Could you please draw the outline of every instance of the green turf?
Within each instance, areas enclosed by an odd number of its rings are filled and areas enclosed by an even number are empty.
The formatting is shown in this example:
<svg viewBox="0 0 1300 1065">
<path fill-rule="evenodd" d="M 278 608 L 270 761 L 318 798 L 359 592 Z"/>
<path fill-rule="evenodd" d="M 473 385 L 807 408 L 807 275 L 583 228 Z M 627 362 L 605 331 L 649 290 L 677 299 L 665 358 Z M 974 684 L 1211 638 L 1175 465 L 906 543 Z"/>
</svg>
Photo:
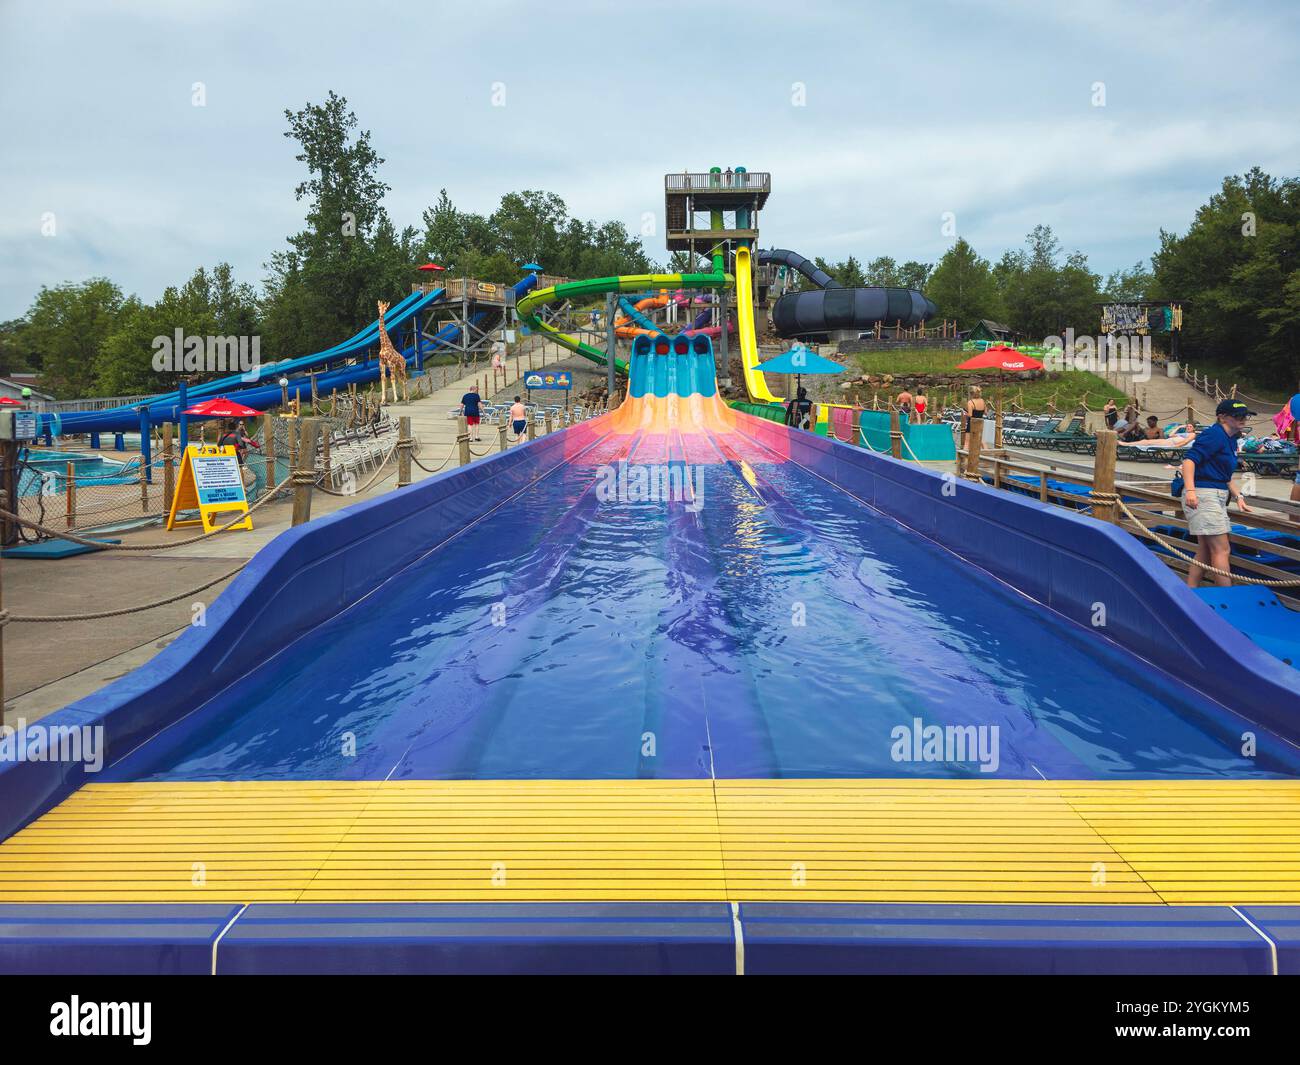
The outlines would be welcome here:
<svg viewBox="0 0 1300 1065">
<path fill-rule="evenodd" d="M 1046 410 L 1050 401 L 1058 408 L 1065 409 L 1084 402 L 1089 409 L 1100 409 L 1110 397 L 1122 406 L 1128 396 L 1096 375 L 1086 371 L 1065 371 L 1030 380 L 1011 373 L 1006 375 L 1004 386 L 1006 395 L 1031 410 Z M 896 377 L 922 374 L 961 375 L 956 366 L 971 357 L 971 352 L 941 349 L 918 348 L 873 352 L 855 353 L 852 357 L 863 374 L 891 374 Z M 941 395 L 949 402 L 953 402 L 955 390 L 965 399 L 965 390 L 936 384 L 930 390 Z M 860 385 L 855 388 L 861 396 L 870 391 L 870 385 Z M 982 371 L 979 375 L 987 379 L 989 371 Z"/>
</svg>

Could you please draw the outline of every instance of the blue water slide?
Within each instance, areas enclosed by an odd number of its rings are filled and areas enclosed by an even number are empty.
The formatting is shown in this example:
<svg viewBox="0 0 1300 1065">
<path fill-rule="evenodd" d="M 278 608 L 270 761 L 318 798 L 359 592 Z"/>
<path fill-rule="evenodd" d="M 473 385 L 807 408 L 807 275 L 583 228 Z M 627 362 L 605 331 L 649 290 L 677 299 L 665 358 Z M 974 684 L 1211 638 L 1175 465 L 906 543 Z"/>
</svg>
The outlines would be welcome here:
<svg viewBox="0 0 1300 1065">
<path fill-rule="evenodd" d="M 664 335 L 664 331 L 651 319 L 635 307 L 631 300 L 626 297 L 620 297 L 618 302 L 621 310 L 629 319 L 642 328 L 651 330 L 660 335 Z"/>
<path fill-rule="evenodd" d="M 244 375 L 235 375 L 192 387 L 187 390 L 187 404 L 215 395 L 231 396 L 258 410 L 277 406 L 282 401 L 278 378 L 315 369 L 336 359 L 360 357 L 378 342 L 377 320 L 348 340 L 322 352 L 259 368 L 258 380 L 248 381 Z M 138 405 L 91 412 L 76 412 L 62 415 L 59 431 L 64 435 L 91 432 L 123 432 L 139 429 L 141 417 Z M 369 359 L 360 363 L 325 371 L 315 376 L 318 394 L 378 379 L 379 364 Z M 443 298 L 443 288 L 426 293 L 413 293 L 385 315 L 386 328 L 393 333 L 425 308 Z M 158 395 L 147 402 L 149 419 L 153 424 L 180 420 L 180 393 L 172 392 Z M 459 339 L 459 327 L 447 324 L 426 342 L 426 355 L 453 344 Z M 311 376 L 290 377 L 287 391 L 290 398 L 311 395 Z M 517 299 L 536 285 L 536 274 L 530 274 L 512 287 Z M 480 327 L 489 313 L 477 312 L 469 322 Z M 413 344 L 402 352 L 410 363 L 418 354 Z"/>
<path fill-rule="evenodd" d="M 187 391 L 187 401 L 193 403 L 209 397 L 221 395 L 238 397 L 249 406 L 258 406 L 248 397 L 264 394 L 268 386 L 260 383 L 269 377 L 277 380 L 282 376 L 308 371 L 337 359 L 356 358 L 378 342 L 378 324 L 377 320 L 348 340 L 318 353 L 255 368 L 255 375 L 236 374 L 190 387 Z M 65 413 L 57 430 L 64 435 L 88 432 L 123 431 L 138 428 L 140 423 L 139 404 L 96 411 Z M 386 317 L 386 327 L 395 332 L 421 310 L 442 298 L 443 289 L 426 293 L 415 293 L 400 302 L 396 314 L 391 309 Z M 147 401 L 151 422 L 175 420 L 168 412 L 179 409 L 179 391 L 158 394 Z M 278 399 L 278 385 L 273 389 Z M 49 418 L 43 418 L 43 429 Z"/>
<path fill-rule="evenodd" d="M 672 395 L 685 397 L 697 394 L 709 397 L 716 393 L 716 369 L 711 341 L 707 336 L 650 337 L 642 335 L 636 337 L 633 342 L 630 372 L 631 397 L 652 395 L 660 398 Z"/>
</svg>

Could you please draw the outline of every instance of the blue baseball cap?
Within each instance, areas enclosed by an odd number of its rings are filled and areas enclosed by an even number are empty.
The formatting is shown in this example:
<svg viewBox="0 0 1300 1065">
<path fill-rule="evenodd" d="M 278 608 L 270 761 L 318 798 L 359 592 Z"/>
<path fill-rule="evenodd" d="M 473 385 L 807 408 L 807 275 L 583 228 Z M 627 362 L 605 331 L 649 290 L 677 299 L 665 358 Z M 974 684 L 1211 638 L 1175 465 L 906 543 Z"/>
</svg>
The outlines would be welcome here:
<svg viewBox="0 0 1300 1065">
<path fill-rule="evenodd" d="M 1241 418 L 1257 416 L 1258 412 L 1249 409 L 1246 403 L 1235 399 L 1225 399 L 1219 403 L 1216 409 L 1216 416 L 1228 415 Z"/>
</svg>

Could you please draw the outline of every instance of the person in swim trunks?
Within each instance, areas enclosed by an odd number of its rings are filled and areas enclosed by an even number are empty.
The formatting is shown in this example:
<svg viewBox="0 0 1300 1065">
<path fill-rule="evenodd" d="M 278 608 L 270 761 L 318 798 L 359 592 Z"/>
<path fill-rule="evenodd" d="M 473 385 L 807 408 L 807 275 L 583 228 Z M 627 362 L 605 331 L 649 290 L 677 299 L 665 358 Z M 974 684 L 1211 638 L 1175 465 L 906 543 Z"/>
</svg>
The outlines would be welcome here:
<svg viewBox="0 0 1300 1065">
<path fill-rule="evenodd" d="M 520 397 L 516 395 L 509 411 L 512 422 L 512 428 L 517 438 L 523 437 L 527 426 L 527 410 Z"/>
</svg>

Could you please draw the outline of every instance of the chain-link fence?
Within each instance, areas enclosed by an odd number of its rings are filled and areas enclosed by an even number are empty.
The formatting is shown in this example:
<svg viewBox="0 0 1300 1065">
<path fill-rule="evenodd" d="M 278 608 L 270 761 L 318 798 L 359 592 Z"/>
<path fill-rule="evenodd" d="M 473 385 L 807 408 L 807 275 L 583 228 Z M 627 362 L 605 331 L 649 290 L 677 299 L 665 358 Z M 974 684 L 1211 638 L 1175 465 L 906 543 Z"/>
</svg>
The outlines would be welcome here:
<svg viewBox="0 0 1300 1065">
<path fill-rule="evenodd" d="M 63 451 L 24 451 L 19 456 L 17 484 L 17 512 L 22 518 L 60 529 L 88 529 L 155 517 L 165 512 L 170 501 L 166 498 L 164 465 L 161 457 L 144 466 L 139 455 L 114 458 Z"/>
</svg>

